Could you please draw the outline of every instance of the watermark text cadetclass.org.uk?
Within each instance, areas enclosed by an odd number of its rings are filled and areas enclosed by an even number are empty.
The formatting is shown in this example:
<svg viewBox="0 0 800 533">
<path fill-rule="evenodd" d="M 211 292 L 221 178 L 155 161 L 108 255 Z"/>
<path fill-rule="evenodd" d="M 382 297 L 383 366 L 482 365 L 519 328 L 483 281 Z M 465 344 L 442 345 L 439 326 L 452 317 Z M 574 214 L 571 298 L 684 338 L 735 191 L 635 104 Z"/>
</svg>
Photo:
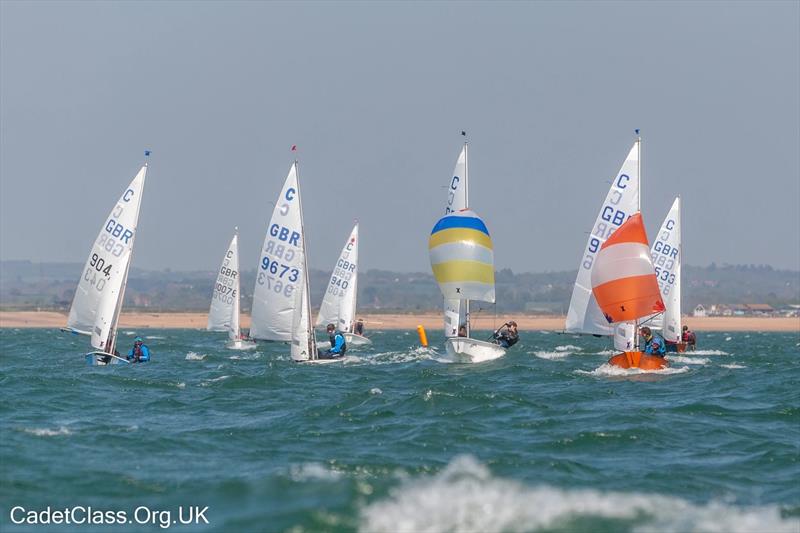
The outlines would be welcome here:
<svg viewBox="0 0 800 533">
<path fill-rule="evenodd" d="M 158 510 L 143 506 L 138 506 L 132 511 L 97 509 L 90 506 L 78 506 L 52 509 L 49 505 L 46 509 L 31 510 L 21 506 L 15 506 L 10 509 L 9 514 L 11 522 L 18 525 L 120 525 L 124 524 L 153 525 L 165 529 L 175 526 L 184 525 L 210 524 L 206 515 L 209 506 L 180 506 L 176 509 L 168 510 Z"/>
</svg>

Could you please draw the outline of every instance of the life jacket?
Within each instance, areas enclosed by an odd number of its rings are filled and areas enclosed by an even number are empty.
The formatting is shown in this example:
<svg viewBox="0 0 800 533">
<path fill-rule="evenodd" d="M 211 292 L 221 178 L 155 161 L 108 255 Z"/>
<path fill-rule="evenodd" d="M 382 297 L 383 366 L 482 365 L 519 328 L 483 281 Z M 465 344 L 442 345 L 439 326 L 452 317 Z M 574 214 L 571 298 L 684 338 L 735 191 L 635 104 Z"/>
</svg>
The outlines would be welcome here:
<svg viewBox="0 0 800 533">
<path fill-rule="evenodd" d="M 689 344 L 696 344 L 696 338 L 695 333 L 690 331 L 687 334 L 686 342 Z"/>
<path fill-rule="evenodd" d="M 657 334 L 653 334 L 645 343 L 645 352 L 658 355 L 664 355 L 666 352 L 666 344 L 663 338 Z M 654 349 L 653 342 L 657 343 L 657 348 Z"/>
<path fill-rule="evenodd" d="M 331 351 L 336 345 L 336 337 L 341 337 L 342 341 L 341 349 L 337 354 L 343 355 L 345 354 L 347 347 L 346 343 L 346 339 L 340 331 L 336 331 L 330 335 L 329 339 L 331 347 Z"/>
</svg>

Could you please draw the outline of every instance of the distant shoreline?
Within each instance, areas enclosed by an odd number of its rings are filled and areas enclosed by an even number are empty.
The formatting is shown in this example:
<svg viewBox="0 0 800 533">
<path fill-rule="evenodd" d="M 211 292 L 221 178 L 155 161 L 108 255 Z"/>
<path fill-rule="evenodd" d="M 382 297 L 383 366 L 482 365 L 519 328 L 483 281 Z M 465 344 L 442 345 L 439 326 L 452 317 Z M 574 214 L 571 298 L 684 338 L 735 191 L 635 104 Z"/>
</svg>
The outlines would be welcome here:
<svg viewBox="0 0 800 533">
<path fill-rule="evenodd" d="M 683 317 L 684 324 L 697 331 L 751 331 L 800 332 L 800 317 Z M 175 328 L 202 329 L 206 328 L 207 314 L 194 312 L 176 312 L 154 313 L 131 312 L 121 314 L 120 328 L 166 329 Z M 420 324 L 428 330 L 436 330 L 442 326 L 442 316 L 436 313 L 425 312 L 417 314 L 401 314 L 397 313 L 377 314 L 364 313 L 358 316 L 364 319 L 367 330 L 414 330 Z M 561 316 L 552 316 L 513 314 L 501 315 L 495 320 L 493 316 L 479 316 L 473 318 L 473 328 L 481 330 L 490 330 L 498 327 L 507 320 L 516 320 L 521 330 L 535 331 L 540 330 L 563 331 L 565 317 Z M 66 325 L 67 313 L 38 311 L 0 311 L 0 328 L 59 328 Z M 242 315 L 242 328 L 248 328 L 250 323 L 250 315 Z"/>
</svg>

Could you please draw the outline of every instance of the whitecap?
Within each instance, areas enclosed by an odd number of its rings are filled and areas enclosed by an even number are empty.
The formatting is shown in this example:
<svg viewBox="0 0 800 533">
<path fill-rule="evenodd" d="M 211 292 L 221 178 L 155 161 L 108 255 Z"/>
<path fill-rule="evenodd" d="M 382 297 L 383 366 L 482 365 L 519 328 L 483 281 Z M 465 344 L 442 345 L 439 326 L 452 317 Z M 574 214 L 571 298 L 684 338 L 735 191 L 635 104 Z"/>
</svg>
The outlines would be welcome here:
<svg viewBox="0 0 800 533">
<path fill-rule="evenodd" d="M 148 335 L 150 336 L 145 336 L 145 339 L 154 340 L 162 340 L 167 338 L 163 336 L 152 335 Z"/>
<path fill-rule="evenodd" d="M 232 355 L 228 358 L 231 360 L 255 360 L 260 358 L 262 354 L 258 353 L 249 353 L 251 354 L 236 355 Z"/>
<path fill-rule="evenodd" d="M 332 481 L 340 479 L 343 475 L 341 472 L 329 469 L 325 465 L 318 463 L 303 463 L 290 465 L 289 470 L 289 475 L 293 481 L 300 482 L 313 480 Z"/>
<path fill-rule="evenodd" d="M 204 354 L 199 354 L 195 352 L 190 352 L 185 355 L 185 360 L 194 361 L 200 361 L 204 360 L 207 356 Z"/>
<path fill-rule="evenodd" d="M 185 382 L 180 382 L 176 384 L 176 387 L 180 389 L 185 389 L 186 385 Z"/>
<path fill-rule="evenodd" d="M 732 364 L 724 364 L 720 365 L 721 367 L 731 369 L 743 369 L 748 367 L 734 363 L 730 363 Z"/>
<path fill-rule="evenodd" d="M 61 425 L 58 429 L 40 428 L 23 428 L 23 432 L 38 436 L 43 436 L 47 437 L 52 436 L 66 435 L 70 435 L 73 433 L 69 429 Z"/>
<path fill-rule="evenodd" d="M 565 352 L 569 351 L 572 352 L 577 351 L 581 351 L 582 349 L 581 347 L 569 344 L 568 345 L 558 346 L 555 347 L 555 350 L 559 352 Z"/>
<path fill-rule="evenodd" d="M 685 354 L 698 355 L 729 355 L 729 353 L 721 350 L 695 350 L 688 352 L 684 352 Z"/>
<path fill-rule="evenodd" d="M 728 336 L 730 337 L 726 337 L 725 340 L 725 341 L 729 341 L 732 340 L 732 337 Z"/>
<path fill-rule="evenodd" d="M 614 355 L 621 352 L 609 349 L 605 349 L 607 350 L 602 350 L 598 352 L 593 352 L 597 355 Z"/>
<path fill-rule="evenodd" d="M 531 353 L 539 358 L 551 360 L 556 360 L 563 359 L 569 356 L 570 354 L 569 352 L 557 351 L 553 352 L 549 351 L 536 351 Z"/>
<path fill-rule="evenodd" d="M 664 368 L 657 370 L 645 370 L 638 368 L 623 368 L 606 363 L 591 371 L 575 370 L 575 373 L 586 375 L 599 376 L 611 376 L 615 377 L 624 376 L 633 376 L 645 374 L 648 375 L 660 375 L 681 374 L 689 371 L 689 367 L 678 367 L 680 368 L 670 367 Z"/>
<path fill-rule="evenodd" d="M 375 395 L 380 395 L 384 392 L 379 388 L 375 387 L 370 389 L 370 394 Z"/>
<path fill-rule="evenodd" d="M 219 377 L 206 380 L 201 383 L 201 386 L 208 386 L 213 383 L 222 381 L 230 378 L 232 376 L 228 375 L 224 375 Z"/>
<path fill-rule="evenodd" d="M 458 456 L 439 474 L 408 480 L 391 490 L 387 498 L 368 505 L 361 509 L 359 529 L 369 533 L 458 531 L 513 532 L 554 528 L 569 530 L 571 522 L 580 523 L 599 517 L 626 522 L 614 529 L 626 529 L 626 525 L 636 531 L 682 532 L 695 531 L 743 533 L 753 531 L 796 532 L 800 524 L 798 518 L 782 518 L 779 506 L 739 507 L 715 501 L 704 504 L 697 504 L 669 495 L 618 492 L 589 489 L 564 489 L 546 485 L 530 486 L 514 480 L 493 476 L 488 468 L 470 456 Z"/>
<path fill-rule="evenodd" d="M 689 364 L 704 365 L 709 363 L 711 359 L 700 357 L 690 357 L 678 355 L 671 355 L 671 354 L 666 357 L 671 362 Z"/>
</svg>

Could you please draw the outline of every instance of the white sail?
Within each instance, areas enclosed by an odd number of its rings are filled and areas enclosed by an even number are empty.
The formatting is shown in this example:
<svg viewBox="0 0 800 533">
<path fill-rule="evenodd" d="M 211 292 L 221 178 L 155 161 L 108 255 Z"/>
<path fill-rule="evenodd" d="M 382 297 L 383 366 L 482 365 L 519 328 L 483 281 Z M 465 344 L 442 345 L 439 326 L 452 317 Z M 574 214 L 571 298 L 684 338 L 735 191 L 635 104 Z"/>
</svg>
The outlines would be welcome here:
<svg viewBox="0 0 800 533">
<path fill-rule="evenodd" d="M 356 299 L 358 268 L 358 223 L 356 223 L 342 250 L 332 274 L 324 296 L 316 322 L 317 327 L 331 323 L 335 324 L 338 330 L 345 332 L 352 332 L 356 305 Z"/>
<path fill-rule="evenodd" d="M 305 361 L 317 358 L 316 346 L 313 329 L 311 326 L 309 307 L 309 290 L 307 278 L 303 277 L 302 282 L 298 284 L 296 291 L 295 299 L 297 307 L 293 315 L 291 346 L 291 358 L 296 361 Z"/>
<path fill-rule="evenodd" d="M 87 259 L 70 310 L 67 327 L 76 332 L 92 336 L 92 346 L 97 349 L 113 353 L 115 341 L 115 332 L 127 279 L 139 214 L 147 168 L 146 164 L 139 171 L 119 199 L 104 223 Z"/>
<path fill-rule="evenodd" d="M 671 342 L 679 342 L 681 338 L 681 289 L 680 285 L 681 269 L 681 227 L 680 196 L 674 202 L 658 233 L 651 249 L 651 254 L 660 290 L 666 309 L 663 315 L 657 315 L 650 320 L 651 327 L 661 329 L 664 339 Z"/>
<path fill-rule="evenodd" d="M 467 160 L 468 154 L 468 145 L 465 143 L 458 157 L 448 188 L 447 203 L 445 211 L 445 215 L 468 208 Z M 444 326 L 444 333 L 446 337 L 457 337 L 459 327 L 466 323 L 467 303 L 462 300 L 445 298 L 443 306 Z"/>
<path fill-rule="evenodd" d="M 615 230 L 633 214 L 639 211 L 639 142 L 637 139 L 612 184 L 591 232 L 580 264 L 566 320 L 566 330 L 570 332 L 600 335 L 612 335 L 613 331 L 597 304 L 592 293 L 591 274 L 596 255 L 602 245 Z"/>
<path fill-rule="evenodd" d="M 238 238 L 238 232 L 233 237 L 225 254 L 213 289 L 207 327 L 208 331 L 227 331 L 231 340 L 240 339 L 239 314 L 239 304 L 240 294 Z"/>
<path fill-rule="evenodd" d="M 306 277 L 302 251 L 303 247 L 302 220 L 296 162 L 291 167 L 275 206 L 264 241 L 257 270 L 252 309 L 250 336 L 257 339 L 280 341 L 291 341 L 293 333 L 293 319 L 296 297 L 295 292 Z"/>
<path fill-rule="evenodd" d="M 634 347 L 635 331 L 636 325 L 632 322 L 621 322 L 613 325 L 614 330 L 613 337 L 615 350 L 624 351 L 634 351 L 638 348 Z"/>
</svg>

